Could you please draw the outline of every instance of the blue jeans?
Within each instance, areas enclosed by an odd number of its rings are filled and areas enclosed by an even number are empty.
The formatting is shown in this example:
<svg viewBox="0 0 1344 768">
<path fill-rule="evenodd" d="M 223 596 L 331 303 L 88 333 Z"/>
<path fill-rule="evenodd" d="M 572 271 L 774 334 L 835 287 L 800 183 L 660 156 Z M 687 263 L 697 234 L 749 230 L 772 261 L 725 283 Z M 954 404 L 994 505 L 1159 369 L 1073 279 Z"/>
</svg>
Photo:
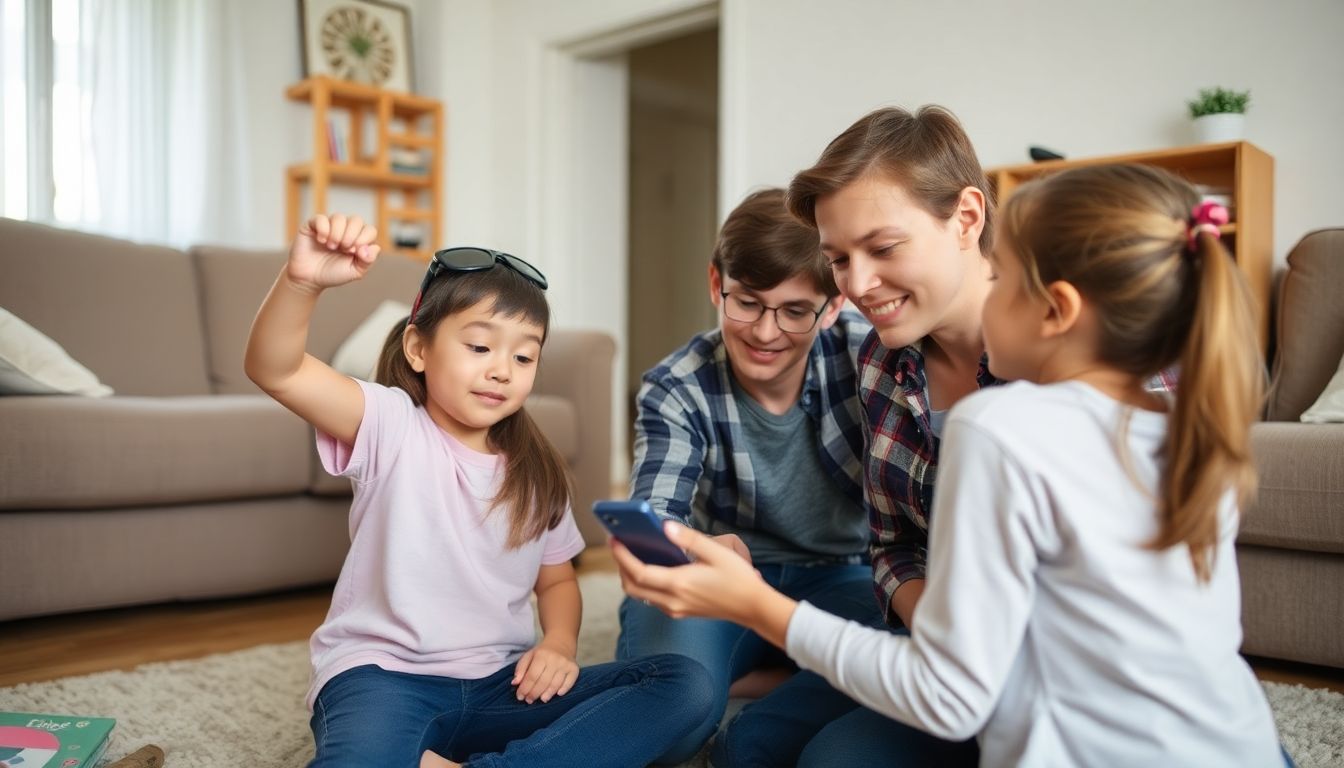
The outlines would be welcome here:
<svg viewBox="0 0 1344 768">
<path fill-rule="evenodd" d="M 797 762 L 798 768 L 882 768 L 935 766 L 946 767 L 964 766 L 973 768 L 979 764 L 979 748 L 975 738 L 962 742 L 945 741 L 923 731 L 888 718 L 871 710 L 859 707 L 829 724 L 809 743 Z"/>
<path fill-rule="evenodd" d="M 428 749 L 457 762 L 467 761 L 474 768 L 497 766 L 568 766 L 625 768 L 646 765 L 706 719 L 713 700 L 710 678 L 702 666 L 684 657 L 667 655 L 583 668 L 573 688 L 563 696 L 529 704 L 516 700 L 512 664 L 484 679 L 469 680 L 391 672 L 369 664 L 346 671 L 325 684 L 317 697 L 311 722 L 317 753 L 309 768 L 417 767 L 423 751 Z"/>
<path fill-rule="evenodd" d="M 973 738 L 964 742 L 947 742 L 869 710 L 860 708 L 832 723 L 810 742 L 797 764 L 797 768 L 890 768 L 901 766 L 973 767 L 978 765 L 979 753 L 977 741 Z M 1286 768 L 1295 768 L 1295 764 L 1286 749 L 1281 747 Z"/>
<path fill-rule="evenodd" d="M 621 632 L 617 645 L 617 659 L 628 659 L 651 654 L 680 653 L 701 663 L 712 678 L 713 703 L 707 716 L 693 729 L 660 755 L 659 763 L 675 764 L 692 758 L 715 733 L 726 709 L 730 684 L 770 659 L 785 660 L 780 652 L 753 632 L 729 622 L 690 618 L 675 620 L 655 609 L 627 597 L 620 607 Z M 798 672 L 768 695 L 743 707 L 715 742 L 711 758 L 716 767 L 793 765 L 810 740 L 827 724 L 858 707 L 849 697 L 833 689 L 822 677 L 810 672 Z M 873 627 L 884 627 L 872 586 L 871 568 L 866 565 L 831 565 L 805 566 L 765 564 L 757 567 L 768 584 L 793 599 L 805 600 L 826 611 Z"/>
</svg>

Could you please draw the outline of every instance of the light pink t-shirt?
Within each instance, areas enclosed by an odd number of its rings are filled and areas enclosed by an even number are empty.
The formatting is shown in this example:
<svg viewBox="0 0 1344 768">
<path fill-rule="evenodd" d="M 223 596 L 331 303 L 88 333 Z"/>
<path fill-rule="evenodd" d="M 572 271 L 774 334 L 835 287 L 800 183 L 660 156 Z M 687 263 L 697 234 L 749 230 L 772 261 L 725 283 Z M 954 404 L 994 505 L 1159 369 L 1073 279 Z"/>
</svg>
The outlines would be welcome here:
<svg viewBox="0 0 1344 768">
<path fill-rule="evenodd" d="M 330 612 L 310 640 L 313 681 L 306 700 L 310 709 L 322 687 L 335 676 L 357 666 L 373 664 L 390 671 L 468 679 L 484 678 L 515 662 L 536 641 L 530 596 L 541 566 L 564 563 L 584 548 L 582 539 L 569 511 L 559 526 L 517 549 L 507 550 L 508 511 L 487 512 L 504 474 L 504 457 L 476 452 L 445 432 L 401 390 L 361 381 L 366 409 L 353 447 L 319 431 L 316 444 L 325 470 L 354 480 L 354 495 L 350 512 L 351 546 L 334 591 Z"/>
</svg>

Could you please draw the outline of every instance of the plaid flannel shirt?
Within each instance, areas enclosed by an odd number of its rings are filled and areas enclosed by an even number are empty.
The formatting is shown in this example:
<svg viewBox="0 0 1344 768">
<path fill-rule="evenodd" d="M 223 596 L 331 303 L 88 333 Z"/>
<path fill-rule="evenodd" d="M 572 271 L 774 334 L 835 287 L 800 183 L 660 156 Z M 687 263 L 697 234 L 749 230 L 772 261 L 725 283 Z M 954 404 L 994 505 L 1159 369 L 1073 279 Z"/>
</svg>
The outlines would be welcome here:
<svg viewBox="0 0 1344 768">
<path fill-rule="evenodd" d="M 939 439 L 932 431 L 929 412 L 928 388 L 921 342 L 893 351 L 882 346 L 875 332 L 863 343 L 860 353 L 860 398 L 866 419 L 864 491 L 871 529 L 870 550 L 876 596 L 891 627 L 903 625 L 891 607 L 891 599 L 898 587 L 907 580 L 925 578 L 929 522 L 938 467 Z M 987 355 L 981 357 L 976 377 L 979 389 L 1003 383 L 989 372 Z M 1176 378 L 1174 371 L 1165 371 L 1148 382 L 1149 390 L 1173 391 Z"/>
<path fill-rule="evenodd" d="M 737 404 L 733 396 L 729 364 L 719 329 L 697 336 L 645 374 L 637 399 L 635 454 L 630 497 L 646 499 L 659 516 L 677 520 L 709 533 L 723 530 L 719 523 L 740 529 L 755 528 L 756 476 L 744 439 Z M 845 495 L 863 504 L 862 472 L 863 430 L 858 401 L 857 354 L 871 327 L 859 314 L 846 309 L 833 326 L 818 333 L 809 354 L 799 405 L 817 425 L 818 453 L 823 468 Z M 856 553 L 846 561 L 861 562 L 866 553 Z"/>
</svg>

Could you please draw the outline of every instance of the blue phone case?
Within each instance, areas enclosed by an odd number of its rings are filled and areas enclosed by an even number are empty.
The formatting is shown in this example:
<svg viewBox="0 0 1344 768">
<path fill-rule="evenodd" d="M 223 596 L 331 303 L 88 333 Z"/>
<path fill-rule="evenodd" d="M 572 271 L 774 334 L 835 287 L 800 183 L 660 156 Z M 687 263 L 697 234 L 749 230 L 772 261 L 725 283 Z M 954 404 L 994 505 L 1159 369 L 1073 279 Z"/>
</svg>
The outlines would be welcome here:
<svg viewBox="0 0 1344 768">
<path fill-rule="evenodd" d="M 651 565 L 672 566 L 688 564 L 690 560 L 683 551 L 669 540 L 663 531 L 662 522 L 644 500 L 631 500 L 627 501 L 598 501 L 593 506 L 594 515 L 613 537 L 617 539 L 642 561 Z"/>
</svg>

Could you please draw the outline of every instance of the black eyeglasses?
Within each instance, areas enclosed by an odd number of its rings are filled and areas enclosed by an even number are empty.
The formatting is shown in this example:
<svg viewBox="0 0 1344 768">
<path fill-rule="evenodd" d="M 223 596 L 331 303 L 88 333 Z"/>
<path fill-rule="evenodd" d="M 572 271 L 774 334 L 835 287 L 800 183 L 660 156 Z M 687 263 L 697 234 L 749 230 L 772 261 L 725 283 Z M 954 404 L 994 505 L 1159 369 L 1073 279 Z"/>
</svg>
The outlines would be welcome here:
<svg viewBox="0 0 1344 768">
<path fill-rule="evenodd" d="M 548 283 L 544 275 L 534 266 L 522 259 L 509 254 L 485 248 L 469 247 L 454 247 L 437 251 L 431 260 L 416 297 L 408 323 L 413 322 L 428 287 L 437 276 L 445 271 L 456 272 L 473 272 L 487 270 L 501 264 L 519 274 L 543 290 L 548 289 Z"/>
<path fill-rule="evenodd" d="M 805 305 L 790 304 L 774 307 L 765 305 L 749 295 L 720 290 L 725 314 L 731 320 L 746 323 L 754 323 L 760 320 L 767 310 L 775 313 L 775 322 L 782 332 L 793 334 L 804 334 L 810 332 L 826 309 L 827 303 L 815 310 Z"/>
</svg>

